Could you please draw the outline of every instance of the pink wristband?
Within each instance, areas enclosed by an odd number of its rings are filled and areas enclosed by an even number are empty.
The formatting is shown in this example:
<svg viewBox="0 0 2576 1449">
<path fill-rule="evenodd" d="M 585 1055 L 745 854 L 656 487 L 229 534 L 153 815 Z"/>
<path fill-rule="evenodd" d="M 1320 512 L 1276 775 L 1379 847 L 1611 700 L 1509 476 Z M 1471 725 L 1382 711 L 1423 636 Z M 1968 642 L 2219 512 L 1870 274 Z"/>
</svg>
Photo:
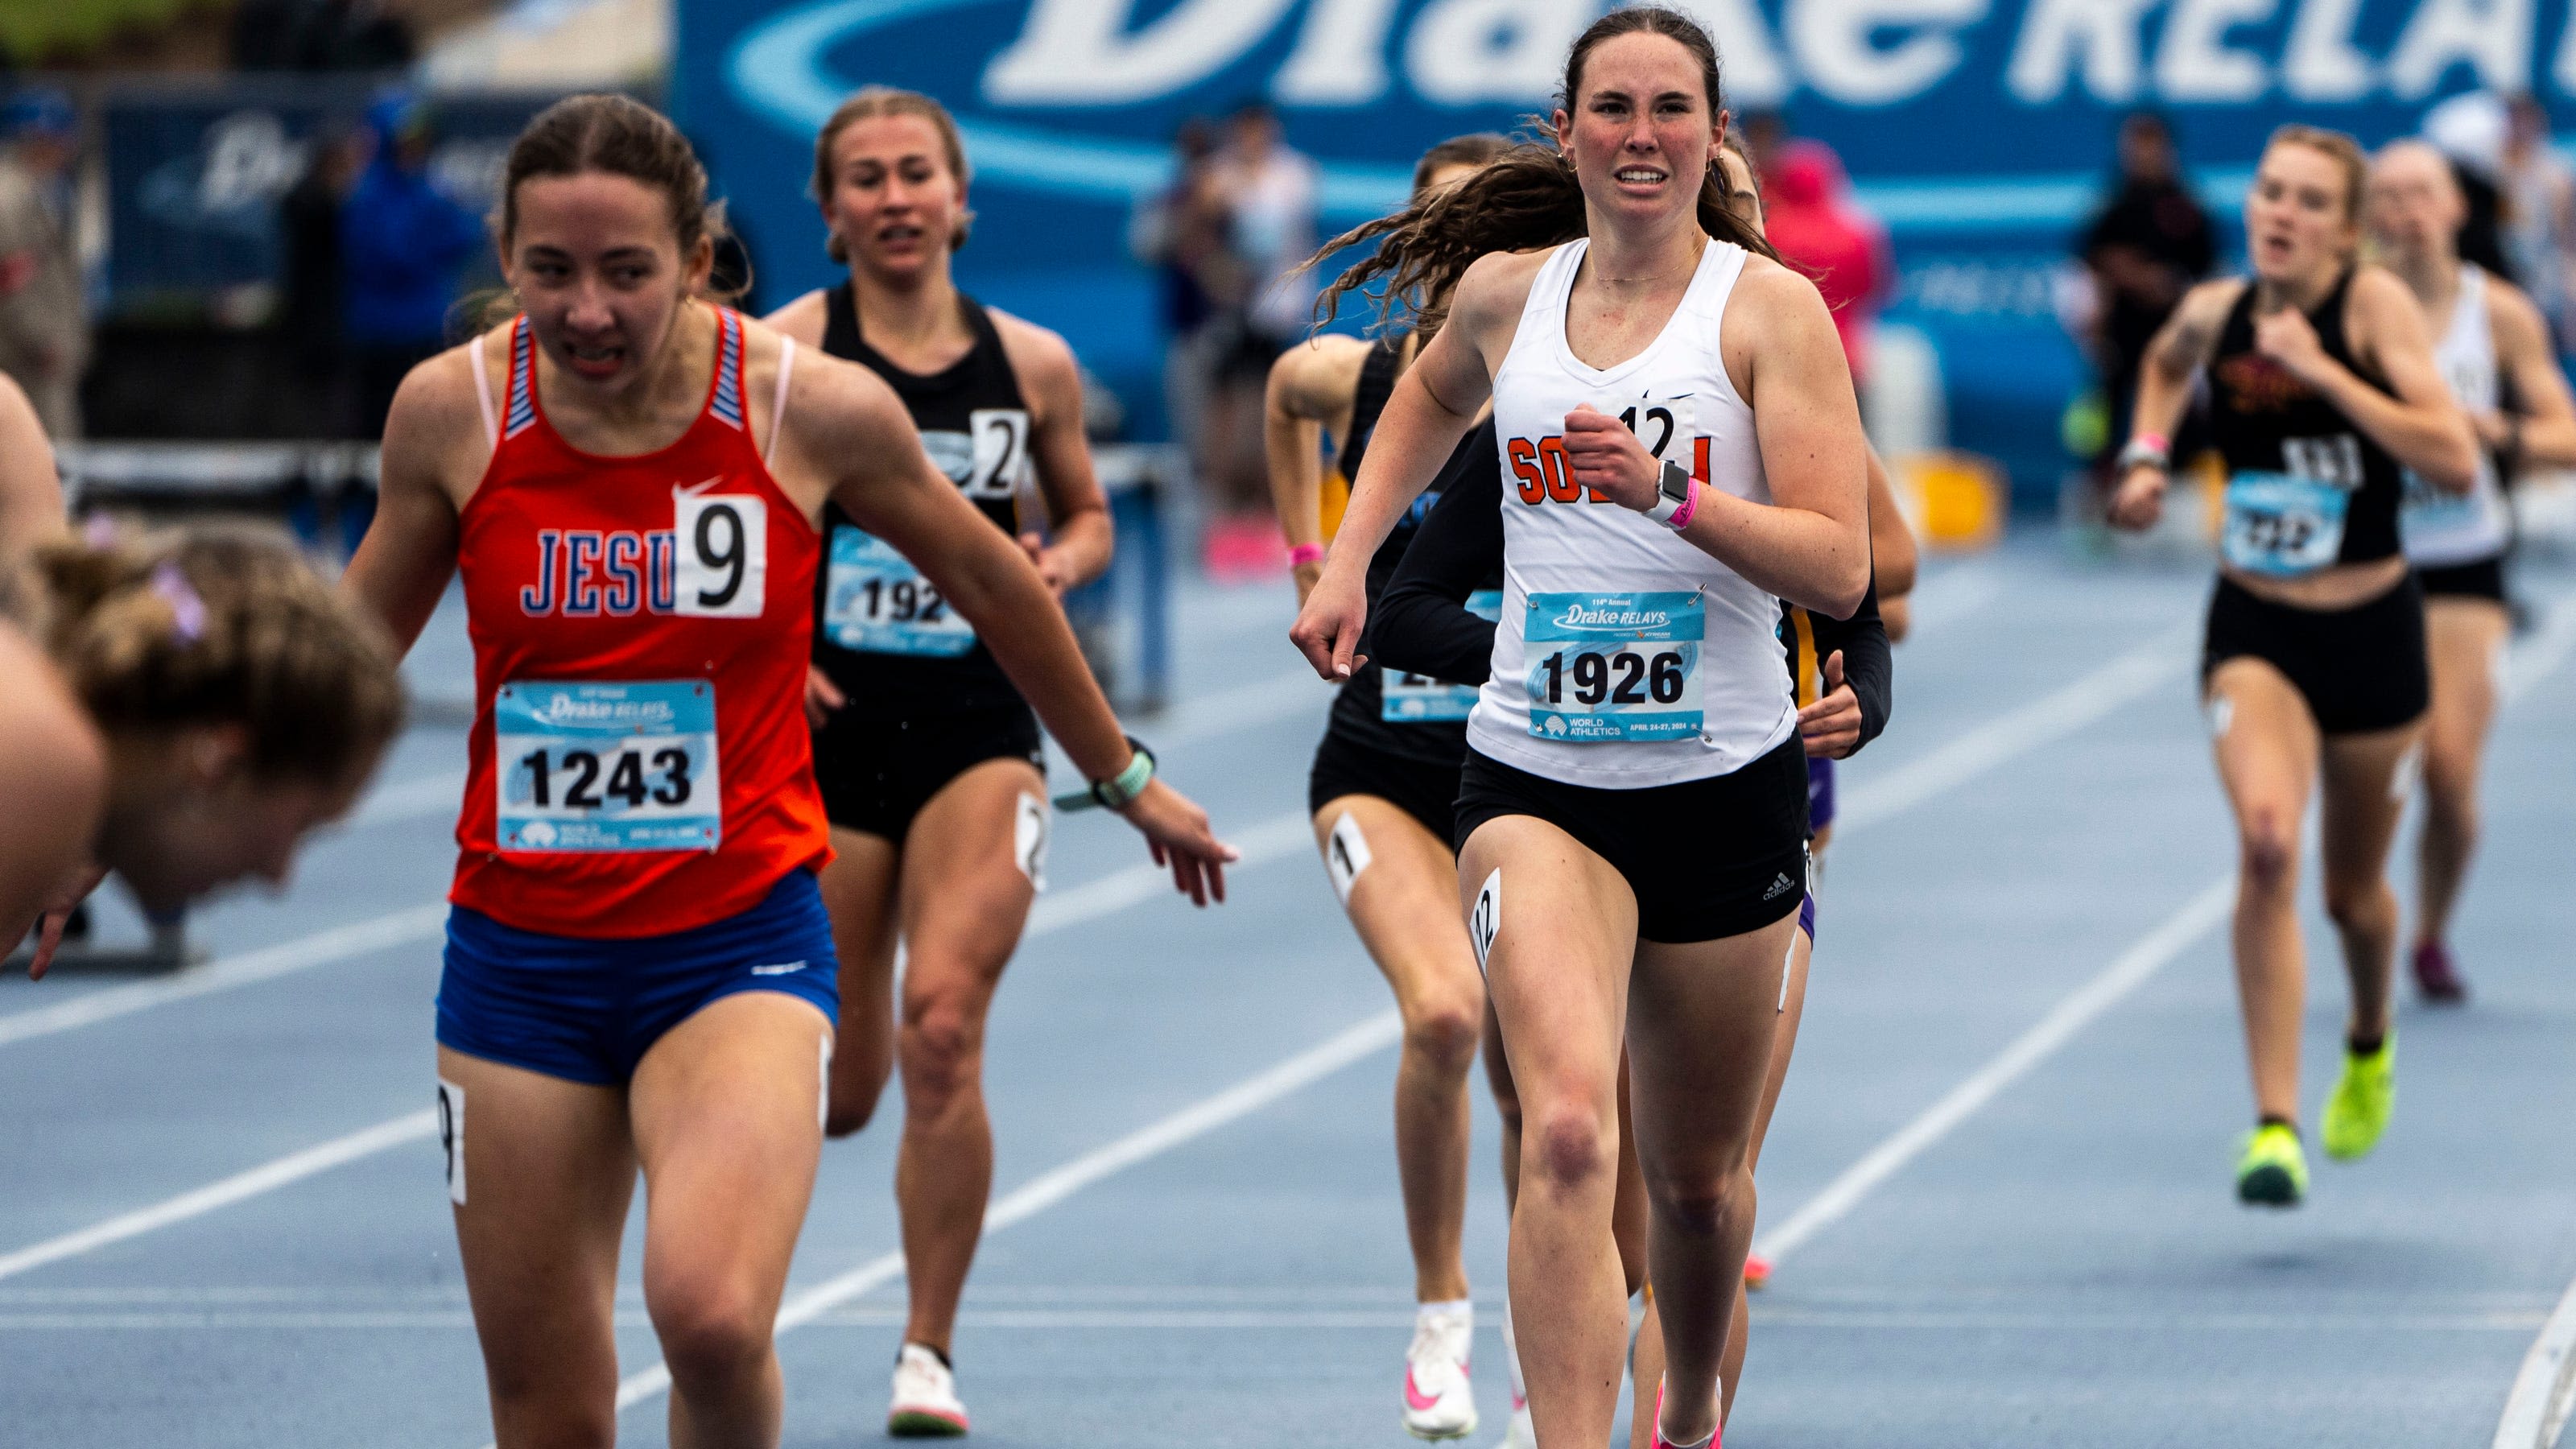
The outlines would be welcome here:
<svg viewBox="0 0 2576 1449">
<path fill-rule="evenodd" d="M 1675 532 L 1683 530 L 1692 518 L 1701 494 L 1701 482 L 1694 476 L 1690 481 L 1686 499 L 1668 521 L 1667 526 Z"/>
<path fill-rule="evenodd" d="M 1292 567 L 1300 567 L 1321 562 L 1325 558 L 1326 550 L 1324 545 L 1311 543 L 1292 545 L 1287 556 Z"/>
<path fill-rule="evenodd" d="M 2160 433 L 2141 433 L 2134 436 L 2132 440 L 2133 445 L 2141 445 L 2160 454 L 2170 454 L 2169 438 Z"/>
</svg>

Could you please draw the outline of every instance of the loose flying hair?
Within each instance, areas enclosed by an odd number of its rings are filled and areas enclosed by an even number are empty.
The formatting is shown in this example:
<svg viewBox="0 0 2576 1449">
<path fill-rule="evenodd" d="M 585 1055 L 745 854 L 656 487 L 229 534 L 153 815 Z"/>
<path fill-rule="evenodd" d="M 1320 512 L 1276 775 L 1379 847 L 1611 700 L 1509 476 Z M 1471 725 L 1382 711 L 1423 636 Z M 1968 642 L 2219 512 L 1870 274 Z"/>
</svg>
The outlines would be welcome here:
<svg viewBox="0 0 2576 1449">
<path fill-rule="evenodd" d="M 824 123 L 816 138 L 812 193 L 817 202 L 828 204 L 837 183 L 832 151 L 839 135 L 857 121 L 890 116 L 912 116 L 928 121 L 938 135 L 946 163 L 962 194 L 971 176 L 959 128 L 950 112 L 939 101 L 923 93 L 880 85 L 867 86 L 843 102 Z M 971 231 L 974 212 L 962 208 L 948 246 L 952 253 L 965 245 Z M 826 252 L 832 261 L 846 265 L 850 258 L 846 240 L 835 229 L 827 235 Z"/>
<path fill-rule="evenodd" d="M 604 173 L 626 177 L 661 193 L 684 262 L 703 241 L 728 234 L 721 203 L 708 200 L 708 177 L 688 140 L 669 119 L 633 98 L 612 92 L 567 96 L 534 116 L 512 144 L 506 160 L 499 207 L 491 225 L 505 252 L 512 242 L 519 217 L 519 187 L 535 178 Z"/>
<path fill-rule="evenodd" d="M 105 530 L 42 544 L 0 587 L 0 613 L 25 627 L 56 665 L 99 728 L 110 737 L 149 737 L 191 727 L 238 725 L 247 733 L 247 767 L 254 778 L 344 788 L 360 780 L 401 725 L 405 705 L 395 652 L 381 630 L 338 598 L 289 541 L 272 532 L 239 525 L 212 525 L 124 540 Z"/>
<path fill-rule="evenodd" d="M 2267 138 L 2266 150 L 2285 145 L 2301 146 L 2323 154 L 2337 165 L 2345 180 L 2343 215 L 2348 224 L 2358 224 L 2368 177 L 2368 157 L 2355 138 L 2343 132 L 2292 122 L 2278 127 Z"/>
<path fill-rule="evenodd" d="M 1332 317 L 1344 296 L 1383 282 L 1378 304 L 1381 324 L 1389 323 L 1400 310 L 1415 313 L 1418 330 L 1428 337 L 1444 320 L 1450 293 L 1469 266 L 1483 254 L 1547 248 L 1588 234 L 1582 187 L 1569 161 L 1551 144 L 1532 142 L 1512 146 L 1456 187 L 1435 196 L 1417 196 L 1404 210 L 1353 229 L 1323 244 L 1310 265 L 1346 247 L 1377 240 L 1376 251 L 1335 278 L 1316 302 L 1319 323 Z M 1711 117 L 1724 109 L 1720 62 L 1714 42 L 1696 20 L 1661 6 L 1643 5 L 1611 11 L 1588 26 L 1570 48 L 1558 104 L 1571 114 L 1580 100 L 1583 71 L 1591 53 L 1609 39 L 1640 33 L 1660 35 L 1681 45 L 1698 64 Z M 1778 260 L 1767 241 L 1730 212 L 1712 161 L 1696 199 L 1697 221 L 1708 236 Z"/>
</svg>

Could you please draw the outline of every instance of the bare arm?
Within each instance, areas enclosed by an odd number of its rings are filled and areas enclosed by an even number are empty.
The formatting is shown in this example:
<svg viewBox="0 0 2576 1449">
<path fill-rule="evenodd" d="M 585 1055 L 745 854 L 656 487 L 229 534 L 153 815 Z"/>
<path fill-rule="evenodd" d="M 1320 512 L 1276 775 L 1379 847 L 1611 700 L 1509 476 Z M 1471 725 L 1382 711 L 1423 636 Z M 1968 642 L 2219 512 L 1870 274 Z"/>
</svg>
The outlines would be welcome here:
<svg viewBox="0 0 2576 1449">
<path fill-rule="evenodd" d="M 1114 527 L 1086 442 L 1081 376 L 1073 354 L 1060 335 L 998 312 L 993 314 L 1008 356 L 1032 405 L 1030 449 L 1052 522 L 1053 542 L 1043 542 L 1033 531 L 1020 539 L 1050 589 L 1059 597 L 1067 590 L 1095 579 L 1109 567 L 1114 547 Z"/>
<path fill-rule="evenodd" d="M 1545 255 L 1491 254 L 1470 265 L 1453 295 L 1449 320 L 1397 380 L 1378 422 L 1322 574 L 1291 631 L 1291 639 L 1324 679 L 1345 679 L 1362 660 L 1355 649 L 1367 616 L 1365 578 L 1368 561 L 1474 423 L 1493 388 L 1490 363 L 1507 351 L 1533 276 Z"/>
<path fill-rule="evenodd" d="M 860 527 L 890 543 L 918 568 L 969 623 L 1088 780 L 1105 781 L 1122 773 L 1135 756 L 1084 661 L 1064 615 L 1033 564 L 1012 539 L 995 529 L 929 460 L 900 402 L 881 380 L 853 365 L 820 359 L 795 371 L 783 451 L 828 480 L 829 495 Z M 1157 777 L 1122 812 L 1147 836 L 1158 863 L 1168 859 L 1180 888 L 1200 902 L 1223 899 L 1222 864 L 1237 855 L 1210 834 L 1204 812 Z"/>
<path fill-rule="evenodd" d="M 1765 504 L 1704 486 L 1681 537 L 1759 587 L 1785 600 L 1844 620 L 1859 607 L 1870 578 L 1866 445 L 1854 390 L 1830 313 L 1811 282 L 1764 258 L 1748 264 L 1729 302 L 1722 341 L 1727 369 L 1753 410 L 1755 438 L 1772 502 Z M 1565 454 L 1574 479 L 1597 496 L 1641 512 L 1654 507 L 1661 465 L 1626 425 L 1586 405 L 1565 418 Z"/>
<path fill-rule="evenodd" d="M 0 623 L 0 675 L 13 682 L 0 696 L 0 819 L 16 824 L 0 831 L 0 954 L 13 949 L 43 915 L 90 877 L 89 861 L 106 795 L 106 753 L 93 724 L 32 640 L 9 624 Z M 29 974 L 40 976 L 48 951 L 41 945 Z M 48 926 L 48 934 L 58 934 L 58 922 Z"/>
<path fill-rule="evenodd" d="M 468 358 L 459 347 L 414 368 L 399 388 L 385 423 L 376 516 L 340 584 L 342 595 L 383 623 L 404 653 L 416 642 L 455 571 L 458 545 L 458 506 L 451 482 L 488 456 Z M 465 346 L 484 346 L 478 337 Z"/>
<path fill-rule="evenodd" d="M 2507 451 L 2514 459 L 2558 467 L 2576 467 L 2576 401 L 2553 356 L 2544 319 L 2524 294 L 2491 278 L 2488 291 L 2492 333 L 2501 369 L 2520 407 L 2512 418 L 2473 418 L 2487 445 Z"/>
<path fill-rule="evenodd" d="M 2128 443 L 2153 442 L 2161 452 L 2179 425 L 2189 401 L 2192 380 L 2213 353 L 2228 312 L 2248 282 L 2230 279 L 2199 284 L 2188 293 L 2150 344 L 2143 358 Z M 2170 471 L 2169 461 L 2163 466 L 2139 463 L 2124 470 L 2108 509 L 2111 522 L 2123 528 L 2144 529 L 2158 519 Z"/>
<path fill-rule="evenodd" d="M 1347 429 L 1346 413 L 1367 344 L 1349 338 L 1328 335 L 1292 347 L 1273 364 L 1266 389 L 1264 417 L 1265 459 L 1275 513 L 1291 548 L 1323 545 L 1321 516 L 1322 448 L 1327 423 L 1340 419 Z M 1321 564 L 1301 563 L 1293 568 L 1301 604 L 1320 576 Z M 1336 444 L 1347 446 L 1347 438 L 1336 437 Z"/>
<path fill-rule="evenodd" d="M 2462 493 L 2473 487 L 2479 470 L 2475 435 L 2438 370 L 2420 312 L 2401 282 L 2381 269 L 2365 266 L 2353 280 L 2346 307 L 2361 354 L 2369 357 L 2388 383 L 2385 393 L 2324 352 L 2304 315 L 2289 307 L 2256 319 L 2256 346 L 2312 386 L 2371 439 L 2434 485 Z"/>
<path fill-rule="evenodd" d="M 0 374 L 0 562 L 17 557 L 64 530 L 65 505 L 51 446 L 30 403 L 14 381 Z"/>
</svg>

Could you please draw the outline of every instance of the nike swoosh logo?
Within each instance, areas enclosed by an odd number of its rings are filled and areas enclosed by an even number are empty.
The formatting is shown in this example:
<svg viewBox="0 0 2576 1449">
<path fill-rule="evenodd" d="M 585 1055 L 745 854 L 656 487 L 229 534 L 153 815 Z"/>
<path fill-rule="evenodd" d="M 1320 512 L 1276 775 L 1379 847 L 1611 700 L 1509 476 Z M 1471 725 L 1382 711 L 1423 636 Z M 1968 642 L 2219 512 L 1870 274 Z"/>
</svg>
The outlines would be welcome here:
<svg viewBox="0 0 2576 1449">
<path fill-rule="evenodd" d="M 693 485 L 673 485 L 674 497 L 696 496 L 724 481 L 723 475 L 716 475 Z"/>
<path fill-rule="evenodd" d="M 757 976 L 777 976 L 789 974 L 805 969 L 807 962 L 801 960 L 792 962 L 767 965 L 757 965 L 749 968 L 751 974 Z"/>
<path fill-rule="evenodd" d="M 1439 1401 L 1437 1397 L 1423 1395 L 1417 1387 L 1412 1368 L 1408 1366 L 1405 1384 L 1405 1397 L 1408 1408 L 1417 1412 L 1430 1410 L 1438 1405 Z"/>
</svg>

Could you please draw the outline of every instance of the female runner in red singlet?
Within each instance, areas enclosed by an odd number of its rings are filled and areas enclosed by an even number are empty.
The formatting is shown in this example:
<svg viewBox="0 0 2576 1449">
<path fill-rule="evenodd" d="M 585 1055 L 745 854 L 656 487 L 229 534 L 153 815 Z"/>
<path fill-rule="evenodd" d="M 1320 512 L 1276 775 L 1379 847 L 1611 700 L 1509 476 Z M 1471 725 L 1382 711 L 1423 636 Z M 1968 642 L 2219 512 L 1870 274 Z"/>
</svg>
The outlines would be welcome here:
<svg viewBox="0 0 2576 1449">
<path fill-rule="evenodd" d="M 1037 571 L 938 473 L 885 385 L 703 300 L 712 257 L 703 169 L 671 123 L 629 98 L 593 95 L 561 101 L 529 123 L 507 159 L 498 241 L 522 316 L 415 369 L 388 419 L 380 512 L 346 584 L 408 643 L 461 566 L 476 657 L 478 702 L 438 1018 L 440 1095 L 460 1242 L 502 1446 L 612 1441 L 618 1382 L 612 1312 L 621 1232 L 638 1167 L 648 1183 L 644 1292 L 672 1376 L 671 1439 L 681 1446 L 776 1444 L 783 1393 L 771 1330 L 819 1151 L 836 998 L 831 937 L 813 874 L 831 854 L 802 709 L 822 506 L 827 498 L 910 557 L 988 642 L 1104 800 L 1137 824 L 1193 899 L 1221 898 L 1225 848 L 1119 733 Z"/>
</svg>

